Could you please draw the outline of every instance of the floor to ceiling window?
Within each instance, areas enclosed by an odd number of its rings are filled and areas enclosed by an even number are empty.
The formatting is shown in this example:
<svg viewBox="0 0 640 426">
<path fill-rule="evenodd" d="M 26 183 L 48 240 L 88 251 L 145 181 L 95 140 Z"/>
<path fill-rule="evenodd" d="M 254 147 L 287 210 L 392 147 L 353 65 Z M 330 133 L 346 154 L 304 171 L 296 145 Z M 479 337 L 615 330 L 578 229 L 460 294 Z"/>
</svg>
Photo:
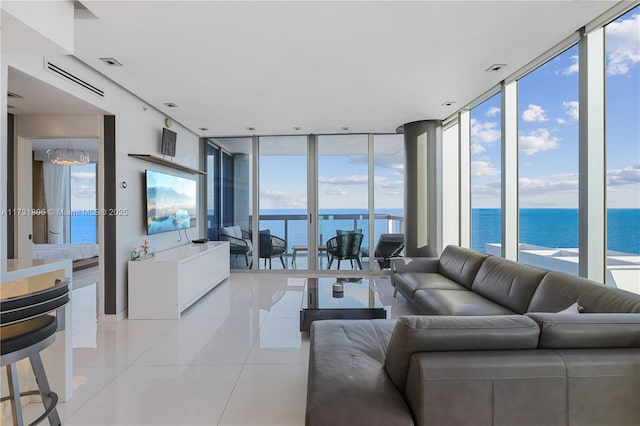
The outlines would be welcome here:
<svg viewBox="0 0 640 426">
<path fill-rule="evenodd" d="M 443 248 L 449 245 L 460 245 L 460 240 L 459 223 L 460 219 L 459 186 L 459 141 L 458 134 L 460 125 L 456 124 L 443 129 L 442 158 L 443 169 L 442 183 L 443 181 L 442 196 L 443 211 L 442 218 L 442 234 Z"/>
<path fill-rule="evenodd" d="M 369 190 L 368 135 L 321 135 L 317 137 L 318 213 L 318 241 L 330 254 L 335 240 L 341 238 L 339 232 L 358 231 L 363 235 L 347 241 L 359 247 L 349 247 L 346 251 L 359 253 L 361 249 L 369 247 L 368 217 L 369 211 Z M 331 263 L 331 269 L 358 269 L 357 260 L 347 259 L 338 262 L 339 258 L 333 255 L 334 259 Z M 326 262 L 332 261 L 330 255 Z"/>
<path fill-rule="evenodd" d="M 519 182 L 518 186 L 519 206 L 519 258 L 521 262 L 574 274 L 578 274 L 578 151 L 579 147 L 578 104 L 579 89 L 578 78 L 578 46 L 575 45 L 518 80 L 518 114 Z"/>
<path fill-rule="evenodd" d="M 640 120 L 640 28 L 640 5 L 605 27 L 605 89 L 607 195 L 607 283 L 631 291 L 640 292 L 640 266 L 638 261 L 640 254 Z"/>
<path fill-rule="evenodd" d="M 500 108 L 501 100 L 500 94 L 497 94 L 470 110 L 471 154 L 471 241 L 472 249 L 483 253 L 488 252 L 495 255 L 500 255 L 501 233 L 501 112 Z"/>
<path fill-rule="evenodd" d="M 220 200 L 220 149 L 212 143 L 208 142 L 206 148 L 206 170 L 207 174 L 206 178 L 207 186 L 207 238 L 212 241 L 218 240 L 219 229 L 221 225 L 220 220 L 220 209 L 221 205 Z"/>
<path fill-rule="evenodd" d="M 375 214 L 373 239 L 371 237 L 371 248 L 374 252 L 381 234 L 400 234 L 404 232 L 404 136 L 399 134 L 386 134 L 384 135 L 374 135 L 373 161 L 374 165 L 374 210 Z M 376 263 L 370 262 L 370 267 L 375 269 Z"/>
<path fill-rule="evenodd" d="M 252 183 L 252 151 L 253 141 L 251 137 L 239 137 L 237 138 L 212 138 L 208 140 L 212 145 L 211 151 L 207 150 L 207 169 L 213 171 L 213 176 L 208 175 L 207 190 L 208 195 L 207 208 L 211 211 L 208 215 L 208 219 L 212 220 L 208 233 L 218 229 L 218 239 L 222 239 L 220 233 L 231 233 L 243 241 L 231 240 L 237 243 L 236 247 L 231 246 L 231 269 L 247 269 L 251 267 L 254 253 L 250 235 L 251 229 L 253 184 Z M 212 190 L 209 186 L 211 182 L 216 187 Z M 217 218 L 211 216 L 217 214 Z"/>
<path fill-rule="evenodd" d="M 259 216 L 261 269 L 281 269 L 291 267 L 299 269 L 307 269 L 308 254 L 307 233 L 308 214 L 307 205 L 307 136 L 272 136 L 274 137 L 259 137 Z"/>
<path fill-rule="evenodd" d="M 70 165 L 70 209 L 72 213 L 70 220 L 70 240 L 72 244 L 77 243 L 96 243 L 97 222 L 95 212 L 97 207 L 96 196 L 96 175 L 97 163 L 89 163 L 85 165 Z"/>
</svg>

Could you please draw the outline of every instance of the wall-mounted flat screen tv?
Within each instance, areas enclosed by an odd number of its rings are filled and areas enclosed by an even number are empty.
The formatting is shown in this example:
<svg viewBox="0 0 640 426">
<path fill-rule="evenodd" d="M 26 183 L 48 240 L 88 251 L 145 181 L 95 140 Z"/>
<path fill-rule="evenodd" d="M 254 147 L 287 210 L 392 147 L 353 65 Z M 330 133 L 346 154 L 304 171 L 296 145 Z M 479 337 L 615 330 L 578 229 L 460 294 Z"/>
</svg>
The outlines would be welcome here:
<svg viewBox="0 0 640 426">
<path fill-rule="evenodd" d="M 145 174 L 146 186 L 146 213 L 147 235 L 195 227 L 197 211 L 196 198 L 196 180 L 150 170 L 146 170 Z"/>
<path fill-rule="evenodd" d="M 175 158 L 176 149 L 177 133 L 170 130 L 164 127 L 162 131 L 161 150 L 161 155 L 168 155 Z"/>
</svg>

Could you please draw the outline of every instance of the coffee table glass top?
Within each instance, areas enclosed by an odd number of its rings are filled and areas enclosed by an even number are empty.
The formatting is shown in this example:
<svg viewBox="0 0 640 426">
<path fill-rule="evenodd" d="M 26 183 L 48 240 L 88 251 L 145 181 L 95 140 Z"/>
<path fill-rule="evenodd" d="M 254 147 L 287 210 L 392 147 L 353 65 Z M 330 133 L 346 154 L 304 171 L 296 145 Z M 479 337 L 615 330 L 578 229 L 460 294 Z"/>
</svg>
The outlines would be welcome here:
<svg viewBox="0 0 640 426">
<path fill-rule="evenodd" d="M 376 293 L 369 288 L 369 281 L 365 278 L 307 278 L 302 302 L 302 310 L 317 309 L 377 309 L 384 308 Z M 343 289 L 342 293 L 333 291 L 333 284 L 342 284 Z"/>
</svg>

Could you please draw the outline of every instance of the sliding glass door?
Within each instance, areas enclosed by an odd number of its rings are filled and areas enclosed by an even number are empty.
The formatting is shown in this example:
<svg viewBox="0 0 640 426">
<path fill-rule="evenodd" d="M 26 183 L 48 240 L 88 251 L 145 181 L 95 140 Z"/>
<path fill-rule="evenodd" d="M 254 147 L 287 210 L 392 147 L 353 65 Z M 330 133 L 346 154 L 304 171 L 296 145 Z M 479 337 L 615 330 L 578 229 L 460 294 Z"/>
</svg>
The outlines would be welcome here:
<svg viewBox="0 0 640 426">
<path fill-rule="evenodd" d="M 368 256 L 369 240 L 369 139 L 368 135 L 320 135 L 317 139 L 317 161 L 318 237 L 319 249 L 328 256 L 318 265 L 320 269 L 342 269 L 352 270 L 366 268 L 366 264 L 362 266 L 363 257 Z M 356 235 L 347 235 L 352 232 Z"/>
<path fill-rule="evenodd" d="M 307 269 L 309 251 L 307 235 L 308 224 L 307 169 L 307 136 L 273 136 L 259 138 L 259 235 L 260 269 Z"/>
</svg>

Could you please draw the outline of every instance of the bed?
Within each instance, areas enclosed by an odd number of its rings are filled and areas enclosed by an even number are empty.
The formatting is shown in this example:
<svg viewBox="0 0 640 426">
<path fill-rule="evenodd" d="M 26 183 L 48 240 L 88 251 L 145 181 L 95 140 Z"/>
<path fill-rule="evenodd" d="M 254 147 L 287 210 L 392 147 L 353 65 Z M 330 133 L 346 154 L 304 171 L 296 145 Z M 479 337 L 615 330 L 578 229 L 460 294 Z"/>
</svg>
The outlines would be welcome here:
<svg viewBox="0 0 640 426">
<path fill-rule="evenodd" d="M 32 255 L 33 259 L 72 259 L 74 270 L 95 265 L 98 263 L 98 256 L 99 244 L 33 244 Z"/>
</svg>

